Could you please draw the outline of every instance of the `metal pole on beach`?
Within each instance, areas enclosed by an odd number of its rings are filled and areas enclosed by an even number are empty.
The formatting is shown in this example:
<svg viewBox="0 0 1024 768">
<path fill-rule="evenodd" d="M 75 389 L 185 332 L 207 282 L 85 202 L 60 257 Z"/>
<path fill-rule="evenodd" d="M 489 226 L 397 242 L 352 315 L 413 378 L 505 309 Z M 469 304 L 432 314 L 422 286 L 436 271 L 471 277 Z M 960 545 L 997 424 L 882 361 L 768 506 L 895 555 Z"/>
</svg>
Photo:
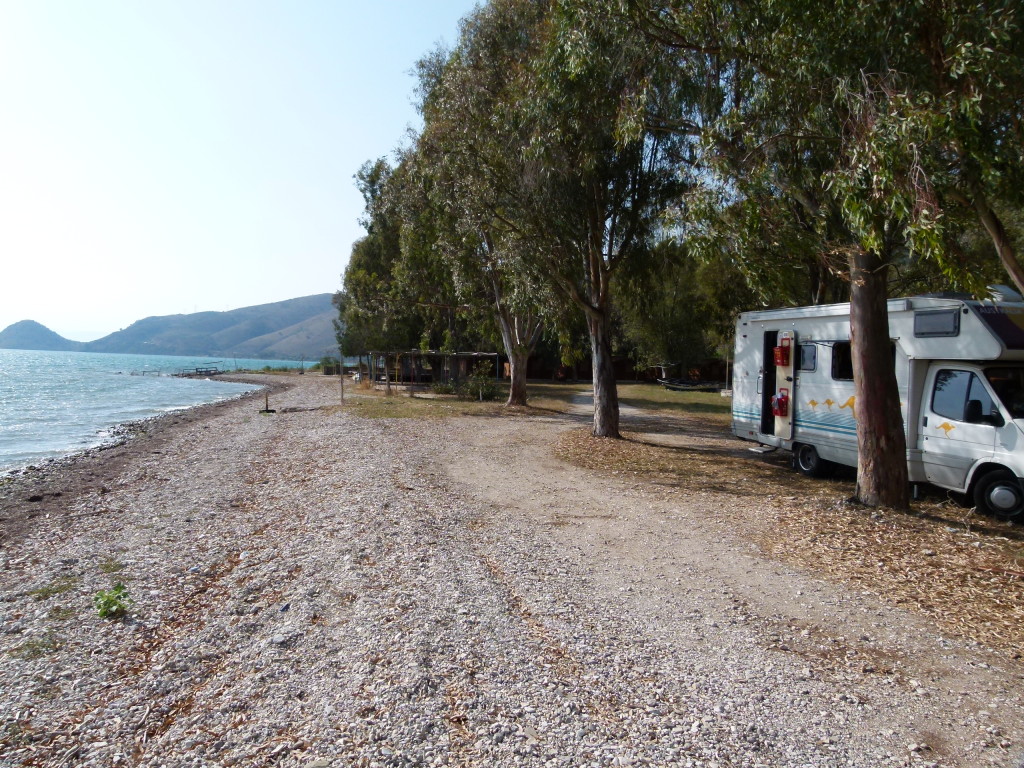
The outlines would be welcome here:
<svg viewBox="0 0 1024 768">
<path fill-rule="evenodd" d="M 344 356 L 340 347 L 339 348 L 339 377 L 340 397 L 341 405 L 344 406 Z"/>
</svg>

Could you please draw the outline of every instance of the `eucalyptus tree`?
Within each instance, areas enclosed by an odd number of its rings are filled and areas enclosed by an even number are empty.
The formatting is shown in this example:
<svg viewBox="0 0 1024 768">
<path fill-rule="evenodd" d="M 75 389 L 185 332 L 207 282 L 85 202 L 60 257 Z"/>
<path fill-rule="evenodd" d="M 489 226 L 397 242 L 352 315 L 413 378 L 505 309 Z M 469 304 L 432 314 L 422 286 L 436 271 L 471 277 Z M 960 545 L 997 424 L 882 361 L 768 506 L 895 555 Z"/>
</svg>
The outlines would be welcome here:
<svg viewBox="0 0 1024 768">
<path fill-rule="evenodd" d="M 519 358 L 539 338 L 538 314 L 564 317 L 563 304 L 585 315 L 590 341 L 594 387 L 594 435 L 618 437 L 618 406 L 611 346 L 612 276 L 622 264 L 648 258 L 666 203 L 677 195 L 682 175 L 677 151 L 680 141 L 674 133 L 632 135 L 619 129 L 632 97 L 641 90 L 661 96 L 648 83 L 660 63 L 648 41 L 614 13 L 594 15 L 586 4 L 565 0 L 493 0 L 464 19 L 461 40 L 453 51 L 426 58 L 420 68 L 424 129 L 416 147 L 425 185 L 447 223 L 435 245 L 467 285 L 488 284 L 510 359 Z"/>
<path fill-rule="evenodd" d="M 964 218 L 971 217 L 983 226 L 1007 275 L 1024 293 L 1024 270 L 1019 259 L 1019 248 L 1005 223 L 1006 211 L 1019 210 L 1024 200 L 1024 132 L 1021 121 L 1024 110 L 1024 5 L 1015 1 L 946 0 L 935 2 L 863 4 L 844 0 L 839 11 L 856 25 L 874 31 L 884 58 L 879 68 L 842 73 L 837 86 L 850 111 L 846 161 L 835 175 L 836 186 L 845 199 L 848 217 L 856 231 L 870 231 L 872 218 L 886 215 L 904 220 L 914 248 L 934 260 L 949 278 L 984 296 L 985 284 L 973 279 L 976 266 L 952 245 L 967 227 Z"/>
<path fill-rule="evenodd" d="M 865 3 L 843 0 L 826 8 L 805 0 L 791 0 L 781 6 L 788 12 L 772 21 L 777 33 L 765 50 L 788 66 L 773 73 L 763 66 L 767 102 L 799 105 L 789 128 L 819 137 L 816 142 L 833 148 L 834 164 L 820 175 L 832 206 L 840 209 L 842 226 L 849 232 L 849 266 L 853 360 L 858 419 L 858 498 L 869 505 L 907 506 L 906 449 L 890 344 L 886 304 L 888 280 L 894 264 L 909 256 L 926 258 L 939 267 L 950 282 L 983 292 L 977 263 L 967 261 L 957 243 L 967 226 L 963 213 L 970 206 L 991 235 L 1006 271 L 1021 286 L 1024 277 L 992 199 L 1020 199 L 1021 163 L 1020 109 L 1024 79 L 1020 4 L 945 1 L 932 3 Z"/>
<path fill-rule="evenodd" d="M 657 48 L 608 3 L 555 0 L 543 24 L 534 31 L 542 46 L 529 66 L 518 111 L 530 132 L 521 195 L 527 206 L 523 236 L 538 244 L 523 255 L 525 267 L 585 314 L 590 342 L 594 396 L 594 435 L 619 437 L 619 412 L 610 334 L 613 303 L 613 276 L 623 265 L 650 258 L 652 246 L 661 232 L 662 213 L 685 185 L 684 138 L 676 132 L 638 130 L 626 121 L 637 113 L 637 97 L 653 102 L 676 98 L 681 89 L 663 90 L 662 65 Z"/>
<path fill-rule="evenodd" d="M 452 52 L 437 51 L 419 62 L 420 107 L 425 127 L 408 156 L 413 182 L 407 187 L 409 247 L 413 238 L 419 241 L 419 250 L 447 269 L 462 301 L 477 310 L 486 309 L 493 317 L 509 362 L 511 378 L 508 405 L 525 405 L 527 362 L 541 336 L 552 299 L 543 282 L 536 279 L 521 265 L 536 242 L 524 236 L 521 181 L 524 171 L 524 135 L 517 109 L 524 61 L 528 61 L 536 44 L 533 32 L 544 12 L 544 3 L 527 0 L 514 0 L 481 6 L 463 20 L 459 43 Z M 430 220 L 430 237 L 424 240 L 426 228 L 414 222 Z"/>
<path fill-rule="evenodd" d="M 403 162 L 405 183 L 401 195 L 403 213 L 401 278 L 409 295 L 428 310 L 435 309 L 455 314 L 461 322 L 475 328 L 475 338 L 496 340 L 502 344 L 509 362 L 510 388 L 506 405 L 525 405 L 527 400 L 526 378 L 528 361 L 544 328 L 543 289 L 515 270 L 515 262 L 507 250 L 517 244 L 485 216 L 472 214 L 473 204 L 458 197 L 459 185 L 440 182 L 444 175 L 427 154 L 428 142 L 421 136 L 416 148 L 405 155 Z"/>
<path fill-rule="evenodd" d="M 401 259 L 400 222 L 387 193 L 394 170 L 384 159 L 365 163 L 356 176 L 357 184 L 364 198 L 365 210 L 360 222 L 368 233 L 354 243 L 343 280 L 344 290 L 338 301 L 339 317 L 337 327 L 345 354 L 357 354 L 374 349 L 405 349 L 415 344 L 422 325 L 413 308 L 404 298 L 394 270 Z"/>
<path fill-rule="evenodd" d="M 845 262 L 850 288 L 850 336 L 857 414 L 858 459 L 857 499 L 870 506 L 909 507 L 909 493 L 905 437 L 888 324 L 888 279 L 893 263 L 908 256 L 907 221 L 895 211 L 880 211 L 868 221 L 851 218 L 853 191 L 835 182 L 847 165 L 853 116 L 846 101 L 836 95 L 844 78 L 862 72 L 882 69 L 888 52 L 881 31 L 853 20 L 838 26 L 831 10 L 805 0 L 794 0 L 779 7 L 769 1 L 757 7 L 772 15 L 765 20 L 778 28 L 778 35 L 759 42 L 757 72 L 763 84 L 749 114 L 765 114 L 769 119 L 752 123 L 762 132 L 752 137 L 763 146 L 776 142 L 794 148 L 783 167 L 795 176 L 803 172 L 810 182 L 801 188 L 814 190 L 814 197 L 797 198 L 807 215 L 816 217 Z M 799 162 L 812 154 L 815 162 L 808 175 Z"/>
<path fill-rule="evenodd" d="M 901 222 L 885 216 L 874 221 L 876 239 L 853 231 L 844 208 L 845 199 L 835 195 L 834 174 L 841 159 L 850 110 L 834 96 L 837 78 L 862 66 L 875 67 L 880 54 L 868 29 L 836 23 L 831 9 L 803 0 L 739 3 L 723 0 L 698 3 L 665 0 L 649 3 L 629 2 L 630 12 L 653 39 L 660 41 L 680 72 L 707 71 L 710 85 L 720 93 L 719 110 L 703 125 L 703 201 L 691 208 L 693 243 L 722 241 L 721 223 L 737 222 L 731 237 L 752 282 L 780 282 L 778 278 L 817 262 L 824 273 L 844 275 L 849 281 L 860 453 L 858 496 L 868 504 L 908 505 L 905 448 L 887 326 L 886 272 L 900 245 Z M 756 241 L 762 232 L 769 247 Z"/>
</svg>

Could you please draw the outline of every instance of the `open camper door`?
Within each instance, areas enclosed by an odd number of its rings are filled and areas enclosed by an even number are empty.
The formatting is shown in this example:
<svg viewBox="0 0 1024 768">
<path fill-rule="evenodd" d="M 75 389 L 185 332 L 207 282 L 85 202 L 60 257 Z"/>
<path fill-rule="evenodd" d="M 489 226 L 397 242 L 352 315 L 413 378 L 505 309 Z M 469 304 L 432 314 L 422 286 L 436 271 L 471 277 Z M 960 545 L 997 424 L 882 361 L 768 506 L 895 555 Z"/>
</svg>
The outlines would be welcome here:
<svg viewBox="0 0 1024 768">
<path fill-rule="evenodd" d="M 775 364 L 775 392 L 769 402 L 774 423 L 774 436 L 789 441 L 793 436 L 793 416 L 795 380 L 794 373 L 798 351 L 796 344 L 796 335 L 794 331 L 783 331 L 778 333 L 776 346 L 772 350 L 772 359 L 765 362 Z"/>
<path fill-rule="evenodd" d="M 759 430 L 761 435 L 790 440 L 793 434 L 794 372 L 797 352 L 795 331 L 764 331 L 762 345 L 761 365 L 757 391 L 760 399 L 760 423 Z"/>
</svg>

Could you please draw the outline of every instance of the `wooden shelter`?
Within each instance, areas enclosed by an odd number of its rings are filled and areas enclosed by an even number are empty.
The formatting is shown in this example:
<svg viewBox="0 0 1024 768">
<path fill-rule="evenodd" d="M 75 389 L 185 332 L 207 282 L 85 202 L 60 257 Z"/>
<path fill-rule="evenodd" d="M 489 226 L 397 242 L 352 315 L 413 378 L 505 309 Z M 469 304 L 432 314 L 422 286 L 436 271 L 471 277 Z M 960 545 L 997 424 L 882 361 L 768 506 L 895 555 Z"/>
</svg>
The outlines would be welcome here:
<svg viewBox="0 0 1024 768">
<path fill-rule="evenodd" d="M 374 385 L 424 386 L 436 383 L 454 383 L 467 378 L 479 362 L 491 362 L 494 378 L 501 379 L 501 354 L 496 352 L 446 352 L 414 349 L 403 351 L 369 351 L 369 376 Z"/>
</svg>

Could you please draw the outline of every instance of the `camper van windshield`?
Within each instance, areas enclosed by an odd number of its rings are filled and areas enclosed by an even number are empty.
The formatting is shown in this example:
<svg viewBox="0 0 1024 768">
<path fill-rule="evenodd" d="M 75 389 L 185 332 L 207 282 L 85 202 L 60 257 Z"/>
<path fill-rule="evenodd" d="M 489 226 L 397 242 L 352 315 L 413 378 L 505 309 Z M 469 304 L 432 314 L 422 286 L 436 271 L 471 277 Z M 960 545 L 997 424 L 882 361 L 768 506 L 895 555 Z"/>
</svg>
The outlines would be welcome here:
<svg viewBox="0 0 1024 768">
<path fill-rule="evenodd" d="M 993 389 L 1013 419 L 1024 418 L 1024 367 L 1005 367 L 992 367 L 985 370 L 986 376 Z"/>
</svg>

